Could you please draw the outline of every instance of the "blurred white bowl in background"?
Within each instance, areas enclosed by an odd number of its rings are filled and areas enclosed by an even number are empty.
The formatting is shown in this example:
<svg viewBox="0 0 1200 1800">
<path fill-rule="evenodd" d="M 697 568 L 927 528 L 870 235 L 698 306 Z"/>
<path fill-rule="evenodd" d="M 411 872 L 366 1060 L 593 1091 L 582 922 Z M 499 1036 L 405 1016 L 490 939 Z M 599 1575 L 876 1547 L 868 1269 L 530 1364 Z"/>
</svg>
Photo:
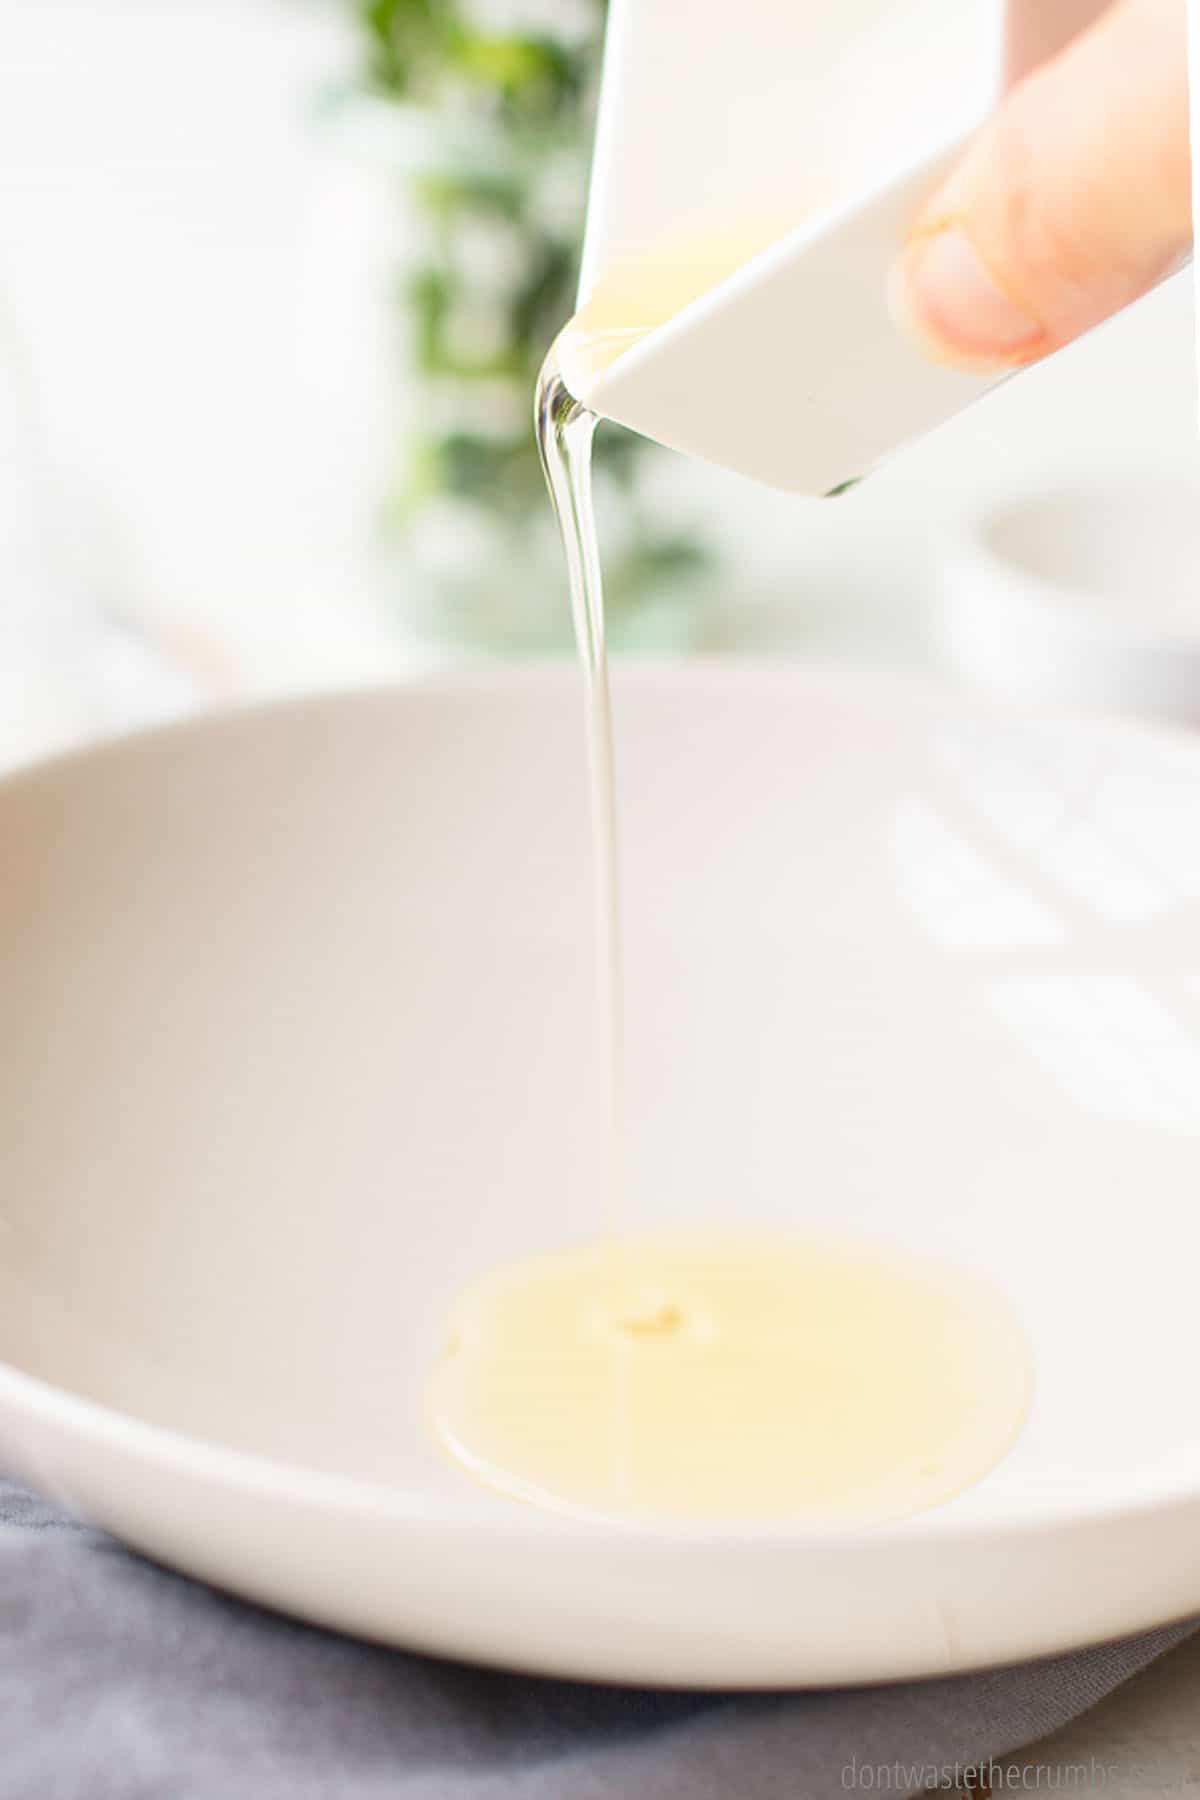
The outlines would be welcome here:
<svg viewBox="0 0 1200 1800">
<path fill-rule="evenodd" d="M 1140 476 L 1088 478 L 1010 499 L 949 529 L 941 559 L 936 628 L 941 654 L 958 675 L 993 695 L 1011 700 L 1102 708 L 1200 724 L 1200 485 L 1181 478 Z"/>
</svg>

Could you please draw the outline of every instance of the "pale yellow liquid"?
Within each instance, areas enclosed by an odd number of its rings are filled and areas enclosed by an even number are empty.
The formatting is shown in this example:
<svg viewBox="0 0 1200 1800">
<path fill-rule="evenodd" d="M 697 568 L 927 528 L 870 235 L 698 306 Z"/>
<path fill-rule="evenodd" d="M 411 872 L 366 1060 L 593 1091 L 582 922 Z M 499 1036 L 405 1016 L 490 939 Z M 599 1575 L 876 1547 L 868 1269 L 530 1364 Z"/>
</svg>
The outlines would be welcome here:
<svg viewBox="0 0 1200 1800">
<path fill-rule="evenodd" d="M 594 848 L 594 935 L 600 1041 L 596 1060 L 603 1241 L 592 1247 L 543 1255 L 484 1275 L 459 1296 L 430 1394 L 431 1419 L 441 1444 L 469 1473 L 503 1492 L 550 1508 L 639 1517 L 819 1520 L 866 1523 L 904 1516 L 946 1499 L 981 1477 L 1011 1445 L 1027 1410 L 1032 1365 L 1022 1332 L 1001 1298 L 971 1277 L 892 1254 L 739 1228 L 664 1238 L 629 1235 L 623 1148 L 623 971 L 613 737 L 600 574 L 591 504 L 590 461 L 595 418 L 574 399 L 563 374 L 573 359 L 611 360 L 705 286 L 732 247 L 720 256 L 666 264 L 610 286 L 563 333 L 543 372 L 536 399 L 539 443 L 563 536 L 585 688 Z"/>
<path fill-rule="evenodd" d="M 625 1240 L 620 1291 L 615 1293 L 610 1252 L 602 1245 L 539 1256 L 487 1274 L 462 1293 L 452 1313 L 450 1343 L 431 1386 L 432 1413 L 443 1445 L 480 1480 L 521 1499 L 576 1512 L 701 1520 L 718 1518 L 870 1523 L 901 1517 L 945 1500 L 982 1476 L 1012 1443 L 1026 1414 L 1031 1382 L 1030 1358 L 1022 1331 L 1003 1300 L 983 1283 L 934 1264 L 870 1248 L 771 1233 L 708 1231 Z"/>
<path fill-rule="evenodd" d="M 675 316 L 787 233 L 799 220 L 799 216 L 744 219 L 705 231 L 677 236 L 631 258 L 613 264 L 560 335 L 556 349 L 568 387 L 576 394 L 586 392 L 592 381 L 643 338 Z"/>
</svg>

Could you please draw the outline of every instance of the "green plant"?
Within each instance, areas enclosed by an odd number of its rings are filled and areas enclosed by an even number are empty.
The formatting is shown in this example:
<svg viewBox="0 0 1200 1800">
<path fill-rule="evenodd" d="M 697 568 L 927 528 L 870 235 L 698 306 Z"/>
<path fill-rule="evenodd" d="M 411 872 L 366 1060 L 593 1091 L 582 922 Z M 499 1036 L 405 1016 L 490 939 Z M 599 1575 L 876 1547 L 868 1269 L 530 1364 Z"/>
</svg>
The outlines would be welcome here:
<svg viewBox="0 0 1200 1800">
<path fill-rule="evenodd" d="M 428 126 L 421 151 L 405 168 L 406 199 L 419 239 L 400 293 L 410 356 L 421 382 L 420 422 L 398 474 L 394 518 L 410 534 L 429 505 L 449 500 L 526 544 L 548 528 L 549 513 L 531 431 L 531 398 L 541 359 L 573 308 L 605 0 L 540 0 L 541 21 L 501 28 L 484 19 L 478 0 L 353 0 L 362 40 L 362 80 L 372 94 Z M 706 553 L 690 533 L 663 529 L 638 497 L 639 470 L 648 446 L 626 433 L 604 430 L 597 438 L 597 483 L 619 494 L 621 529 L 606 558 L 610 605 L 618 612 L 696 570 Z"/>
</svg>

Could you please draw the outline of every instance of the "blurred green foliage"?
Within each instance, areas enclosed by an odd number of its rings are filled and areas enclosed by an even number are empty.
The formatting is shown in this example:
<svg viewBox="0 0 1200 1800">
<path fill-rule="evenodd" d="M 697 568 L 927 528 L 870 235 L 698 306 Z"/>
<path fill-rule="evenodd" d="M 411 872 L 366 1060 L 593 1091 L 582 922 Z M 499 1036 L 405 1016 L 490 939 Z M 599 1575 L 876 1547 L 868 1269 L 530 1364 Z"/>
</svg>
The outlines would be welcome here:
<svg viewBox="0 0 1200 1800">
<path fill-rule="evenodd" d="M 409 525 L 433 499 L 450 497 L 518 533 L 548 519 L 548 506 L 532 436 L 531 413 L 535 377 L 551 341 L 573 311 L 605 8 L 604 0 L 537 0 L 533 24 L 495 23 L 531 8 L 492 0 L 351 0 L 361 28 L 363 81 L 372 95 L 425 122 L 424 148 L 406 169 L 407 203 L 418 226 L 418 246 L 405 275 L 401 298 L 412 358 L 422 386 L 421 427 L 398 480 L 397 517 Z M 610 600 L 618 607 L 694 572 L 706 559 L 691 534 L 664 533 L 638 502 L 638 468 L 647 446 L 627 433 L 605 429 L 596 440 L 597 475 L 621 494 L 622 540 L 605 559 Z"/>
</svg>

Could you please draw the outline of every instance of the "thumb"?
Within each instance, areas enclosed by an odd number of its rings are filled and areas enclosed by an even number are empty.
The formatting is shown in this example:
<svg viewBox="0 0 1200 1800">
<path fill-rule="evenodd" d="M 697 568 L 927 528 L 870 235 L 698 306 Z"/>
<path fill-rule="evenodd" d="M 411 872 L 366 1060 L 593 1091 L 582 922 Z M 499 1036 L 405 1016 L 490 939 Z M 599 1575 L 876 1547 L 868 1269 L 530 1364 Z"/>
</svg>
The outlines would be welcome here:
<svg viewBox="0 0 1200 1800">
<path fill-rule="evenodd" d="M 1188 117 L 1186 0 L 1117 0 L 1099 21 L 1013 90 L 942 189 L 922 210 L 893 277 L 897 309 L 928 350 L 943 360 L 981 370 L 1020 366 L 1058 348 L 1151 288 L 1177 262 L 1192 240 Z"/>
</svg>

